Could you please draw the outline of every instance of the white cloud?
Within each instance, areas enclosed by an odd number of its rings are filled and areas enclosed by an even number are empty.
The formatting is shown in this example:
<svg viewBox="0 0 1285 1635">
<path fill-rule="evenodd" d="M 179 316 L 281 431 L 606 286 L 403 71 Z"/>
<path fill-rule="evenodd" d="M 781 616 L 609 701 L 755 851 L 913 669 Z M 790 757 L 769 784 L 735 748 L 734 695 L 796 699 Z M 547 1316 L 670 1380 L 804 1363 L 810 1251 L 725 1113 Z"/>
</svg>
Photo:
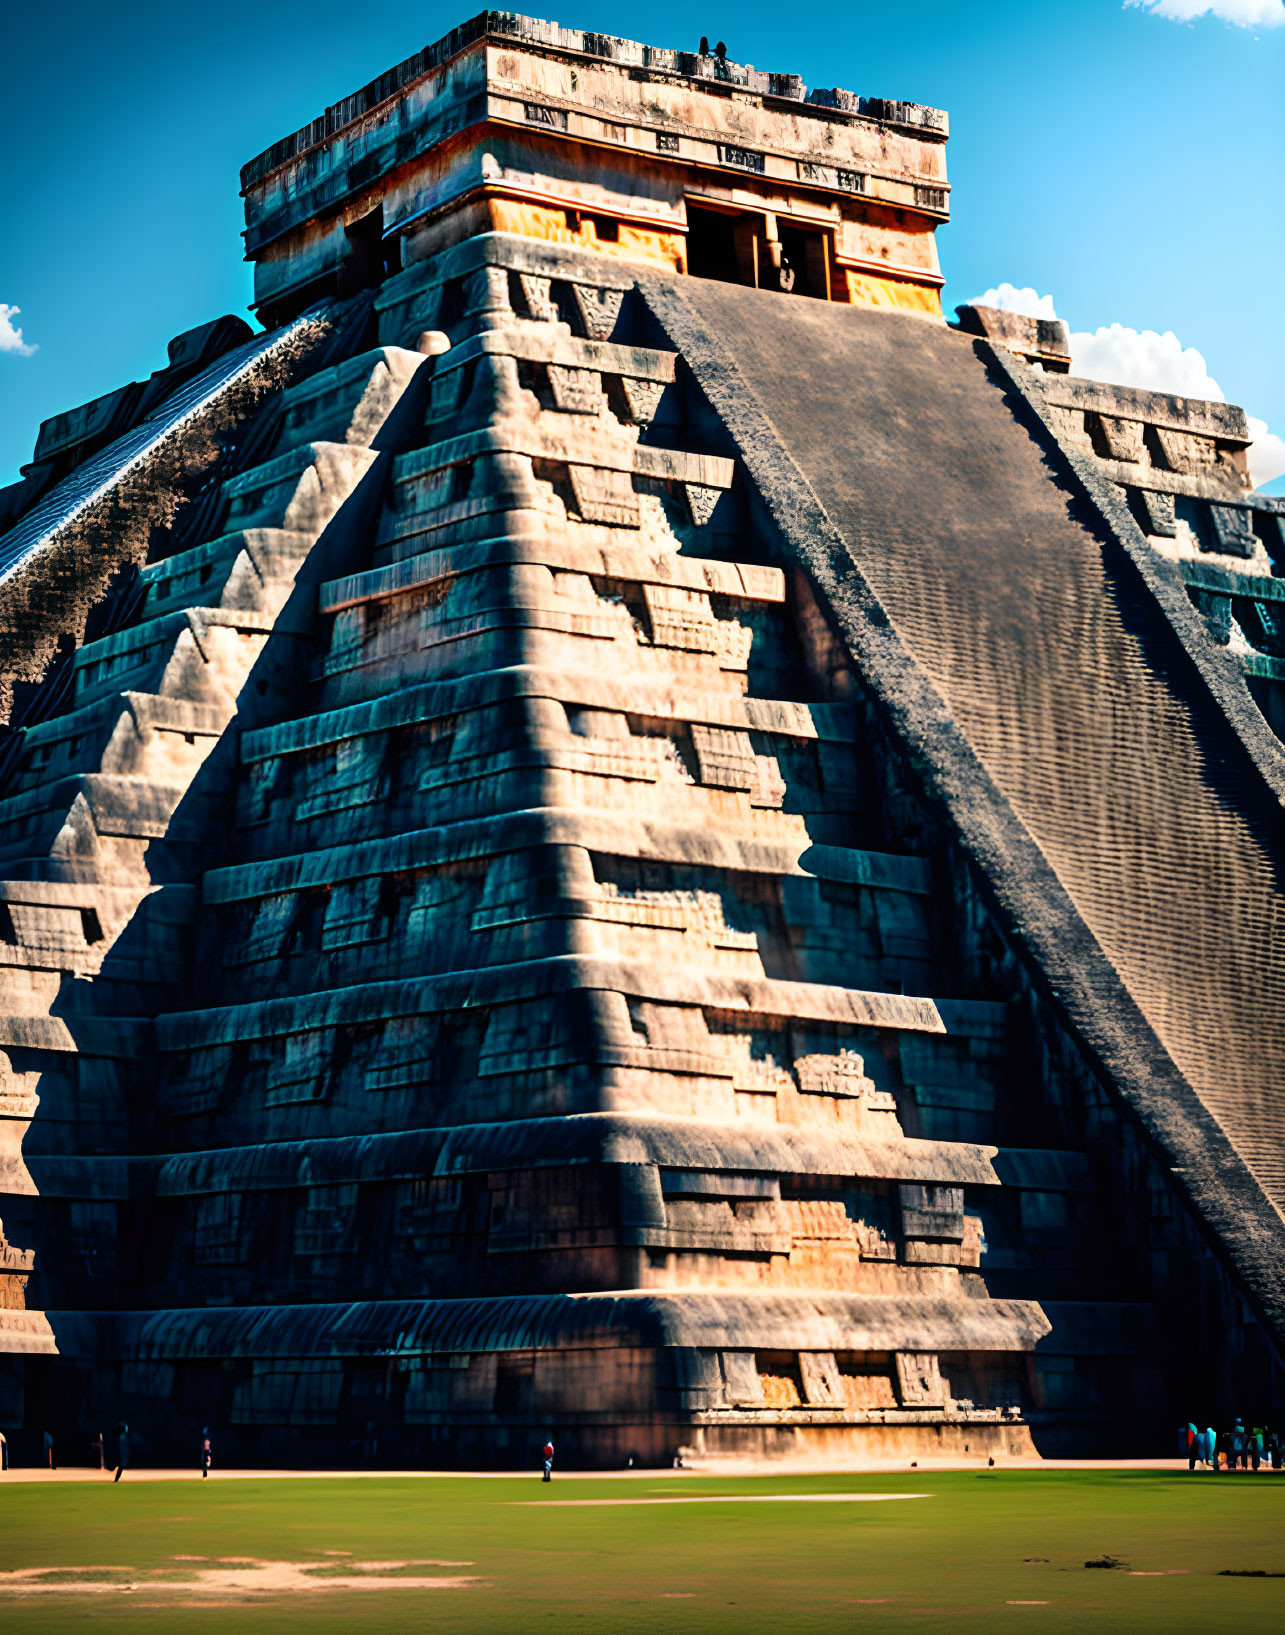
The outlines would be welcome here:
<svg viewBox="0 0 1285 1635">
<path fill-rule="evenodd" d="M 1269 431 L 1266 422 L 1248 415 L 1248 425 L 1254 440 L 1248 452 L 1248 460 L 1251 479 L 1255 487 L 1260 488 L 1285 474 L 1285 439 Z"/>
<path fill-rule="evenodd" d="M 1207 14 L 1241 27 L 1274 27 L 1285 24 L 1285 3 L 1281 0 L 1124 0 L 1127 5 L 1144 6 L 1151 14 L 1177 21 L 1191 21 Z"/>
<path fill-rule="evenodd" d="M 1161 334 L 1151 330 L 1138 331 L 1117 323 L 1091 332 L 1072 332 L 1070 340 L 1073 373 L 1095 379 L 1205 400 L 1225 401 L 1225 394 L 1210 374 L 1202 354 L 1196 348 L 1184 348 L 1172 330 Z"/>
<path fill-rule="evenodd" d="M 18 315 L 20 309 L 16 306 L 0 302 L 0 352 L 7 352 L 30 357 L 37 349 L 36 345 L 24 342 L 21 328 L 14 326 L 11 320 Z"/>
<path fill-rule="evenodd" d="M 987 290 L 983 295 L 973 298 L 969 304 L 988 306 L 1036 318 L 1055 319 L 1056 315 L 1052 296 L 1041 295 L 1031 287 L 1019 288 L 1010 283 L 1004 282 L 997 287 Z"/>
</svg>

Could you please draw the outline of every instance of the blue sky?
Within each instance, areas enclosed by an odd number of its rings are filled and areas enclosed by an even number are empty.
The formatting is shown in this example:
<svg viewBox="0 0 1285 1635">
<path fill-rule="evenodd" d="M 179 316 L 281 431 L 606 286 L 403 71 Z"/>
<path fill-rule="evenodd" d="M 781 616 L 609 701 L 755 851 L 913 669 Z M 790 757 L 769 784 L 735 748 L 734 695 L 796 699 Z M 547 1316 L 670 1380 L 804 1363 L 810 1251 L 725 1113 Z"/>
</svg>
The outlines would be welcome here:
<svg viewBox="0 0 1285 1635">
<path fill-rule="evenodd" d="M 659 2 L 641 11 L 607 0 L 580 0 L 557 11 L 559 22 L 691 49 L 701 33 L 725 40 L 734 59 L 865 94 L 907 98 L 948 108 L 954 222 L 938 234 L 948 306 L 1008 282 L 1051 298 L 1077 333 L 1124 325 L 1123 368 L 1195 348 L 1226 396 L 1285 436 L 1285 7 L 1280 0 L 1216 0 L 1216 16 L 1199 0 L 1075 0 L 971 5 L 920 0 L 769 6 L 754 0 L 703 12 Z M 245 311 L 252 285 L 241 256 L 238 166 L 257 151 L 471 14 L 473 6 L 339 0 L 224 0 L 216 7 L 71 0 L 9 12 L 0 75 L 0 137 L 5 158 L 0 273 L 0 311 L 0 484 L 15 479 L 42 419 L 160 366 L 168 336 L 220 313 Z M 1149 329 L 1178 337 L 1167 349 L 1127 335 Z M 1185 352 L 1181 381 L 1205 379 Z M 18 327 L 29 353 L 5 340 Z M 1095 355 L 1115 358 L 1109 336 Z"/>
</svg>

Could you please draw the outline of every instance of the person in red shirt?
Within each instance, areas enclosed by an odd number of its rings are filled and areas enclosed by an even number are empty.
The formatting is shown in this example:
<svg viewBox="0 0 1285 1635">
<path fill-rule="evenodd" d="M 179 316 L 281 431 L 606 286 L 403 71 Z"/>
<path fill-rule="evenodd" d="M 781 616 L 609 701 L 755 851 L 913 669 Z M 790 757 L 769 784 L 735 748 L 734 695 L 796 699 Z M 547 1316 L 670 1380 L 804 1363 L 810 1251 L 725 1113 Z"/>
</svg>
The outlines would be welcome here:
<svg viewBox="0 0 1285 1635">
<path fill-rule="evenodd" d="M 543 1471 L 543 1482 L 550 1482 L 554 1457 L 554 1445 L 550 1439 L 545 1445 L 543 1451 L 544 1466 Z"/>
</svg>

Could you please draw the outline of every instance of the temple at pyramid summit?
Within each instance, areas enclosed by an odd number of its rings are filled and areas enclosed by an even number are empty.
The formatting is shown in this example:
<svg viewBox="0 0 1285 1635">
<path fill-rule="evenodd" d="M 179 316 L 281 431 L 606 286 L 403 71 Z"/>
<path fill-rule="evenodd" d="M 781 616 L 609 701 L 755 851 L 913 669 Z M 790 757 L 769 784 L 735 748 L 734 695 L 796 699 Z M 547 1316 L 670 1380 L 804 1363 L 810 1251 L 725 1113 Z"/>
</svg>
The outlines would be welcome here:
<svg viewBox="0 0 1285 1635">
<path fill-rule="evenodd" d="M 572 1467 L 757 1455 L 815 1459 L 1171 1454 L 1175 1425 L 1285 1409 L 1285 501 L 1252 490 L 1241 410 L 1072 377 L 1065 326 L 971 305 L 944 316 L 935 229 L 950 219 L 946 114 L 912 102 L 803 85 L 798 77 L 488 11 L 282 138 L 241 172 L 256 321 L 224 315 L 170 341 L 163 368 L 44 423 L 23 479 L 0 496 L 0 1424 L 21 1463 L 49 1429 L 67 1465 L 127 1422 L 135 1464 L 191 1463 L 208 1424 L 224 1464 L 532 1465 L 548 1436 Z"/>
</svg>

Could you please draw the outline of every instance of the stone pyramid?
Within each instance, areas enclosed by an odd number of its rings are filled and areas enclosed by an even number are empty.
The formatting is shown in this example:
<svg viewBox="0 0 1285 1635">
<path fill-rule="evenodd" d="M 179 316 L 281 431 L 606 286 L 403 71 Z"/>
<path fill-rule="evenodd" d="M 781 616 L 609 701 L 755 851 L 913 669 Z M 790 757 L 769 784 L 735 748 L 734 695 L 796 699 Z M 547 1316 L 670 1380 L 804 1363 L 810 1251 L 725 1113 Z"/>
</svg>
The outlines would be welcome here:
<svg viewBox="0 0 1285 1635">
<path fill-rule="evenodd" d="M 128 1420 L 139 1462 L 184 1458 L 211 1423 L 226 1462 L 530 1463 L 547 1434 L 573 1464 L 745 1455 L 863 1458 L 1163 1451 L 1192 1412 L 1270 1411 L 1279 1391 L 1282 1300 L 1280 746 L 1273 734 L 1283 505 L 1249 491 L 1241 411 L 1070 379 L 1063 330 L 972 307 L 945 325 L 931 231 L 947 215 L 943 115 L 702 58 L 488 12 L 274 146 L 243 173 L 262 334 L 231 318 L 175 340 L 159 374 L 47 424 L 23 483 L 1 495 L 0 610 L 10 734 L 0 747 L 0 1201 L 18 1250 L 0 1242 L 0 1424 L 70 1439 Z"/>
</svg>

